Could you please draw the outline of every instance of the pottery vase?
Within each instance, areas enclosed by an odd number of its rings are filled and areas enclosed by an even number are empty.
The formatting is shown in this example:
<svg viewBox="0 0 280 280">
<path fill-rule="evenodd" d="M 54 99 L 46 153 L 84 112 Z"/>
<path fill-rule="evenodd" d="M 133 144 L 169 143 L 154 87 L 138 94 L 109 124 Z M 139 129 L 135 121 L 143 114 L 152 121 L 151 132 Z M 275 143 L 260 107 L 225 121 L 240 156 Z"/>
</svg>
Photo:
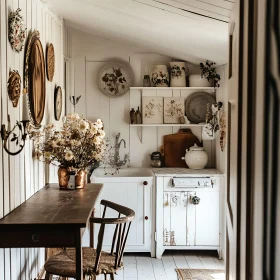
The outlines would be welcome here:
<svg viewBox="0 0 280 280">
<path fill-rule="evenodd" d="M 185 62 L 170 62 L 171 69 L 171 73 L 170 86 L 173 87 L 186 87 L 186 76 L 187 72 L 185 64 Z"/>
<path fill-rule="evenodd" d="M 167 65 L 154 65 L 156 66 L 152 66 L 150 72 L 150 79 L 153 87 L 168 87 L 169 85 L 169 75 Z"/>
</svg>

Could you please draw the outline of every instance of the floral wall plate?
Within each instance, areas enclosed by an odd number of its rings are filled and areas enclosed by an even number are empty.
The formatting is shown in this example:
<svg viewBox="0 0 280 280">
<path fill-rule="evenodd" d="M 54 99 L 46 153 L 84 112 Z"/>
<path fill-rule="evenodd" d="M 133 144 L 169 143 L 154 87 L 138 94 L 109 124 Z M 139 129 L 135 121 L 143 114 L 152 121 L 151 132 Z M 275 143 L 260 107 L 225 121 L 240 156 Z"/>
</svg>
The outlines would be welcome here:
<svg viewBox="0 0 280 280">
<path fill-rule="evenodd" d="M 9 22 L 9 40 L 13 49 L 18 52 L 19 52 L 23 49 L 26 36 L 26 30 L 23 19 L 22 15 L 20 15 L 21 9 L 17 9 L 16 12 L 11 12 Z"/>
<path fill-rule="evenodd" d="M 109 97 L 118 97 L 124 95 L 129 89 L 132 86 L 133 82 L 133 72 L 129 65 L 123 63 L 117 62 L 112 62 L 114 63 L 109 63 L 104 66 L 101 70 L 98 75 L 98 84 L 99 88 L 102 92 L 103 93 Z"/>
</svg>

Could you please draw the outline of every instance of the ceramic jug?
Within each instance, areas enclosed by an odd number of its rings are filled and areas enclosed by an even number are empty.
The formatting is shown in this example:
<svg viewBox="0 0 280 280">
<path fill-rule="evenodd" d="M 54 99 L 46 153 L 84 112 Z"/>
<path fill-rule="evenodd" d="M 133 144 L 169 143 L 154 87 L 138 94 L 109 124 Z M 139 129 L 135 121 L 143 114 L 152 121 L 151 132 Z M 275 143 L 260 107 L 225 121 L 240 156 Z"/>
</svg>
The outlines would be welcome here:
<svg viewBox="0 0 280 280">
<path fill-rule="evenodd" d="M 186 87 L 186 79 L 187 69 L 185 66 L 185 62 L 170 62 L 171 69 L 171 73 L 170 86 L 173 87 Z"/>
<path fill-rule="evenodd" d="M 169 85 L 169 75 L 167 65 L 159 65 L 159 64 L 151 67 L 150 74 L 150 79 L 153 87 L 168 87 Z"/>
<path fill-rule="evenodd" d="M 190 169 L 204 169 L 208 161 L 208 156 L 206 152 L 204 151 L 203 147 L 199 147 L 197 144 L 193 144 L 195 145 L 193 146 L 188 149 L 186 149 L 186 153 L 185 158 L 183 157 L 182 159 L 185 159 L 186 163 Z"/>
</svg>

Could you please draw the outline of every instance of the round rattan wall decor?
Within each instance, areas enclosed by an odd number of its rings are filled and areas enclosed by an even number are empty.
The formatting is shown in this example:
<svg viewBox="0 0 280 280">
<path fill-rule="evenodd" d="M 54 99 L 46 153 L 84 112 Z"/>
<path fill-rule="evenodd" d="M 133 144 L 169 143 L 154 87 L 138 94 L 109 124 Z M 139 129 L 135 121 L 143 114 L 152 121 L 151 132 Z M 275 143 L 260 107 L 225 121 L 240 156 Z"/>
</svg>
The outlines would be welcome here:
<svg viewBox="0 0 280 280">
<path fill-rule="evenodd" d="M 47 69 L 46 67 L 47 73 L 47 77 L 50 82 L 54 81 L 53 80 L 55 69 L 55 56 L 54 47 L 52 43 L 48 45 L 47 52 L 46 61 Z"/>
<path fill-rule="evenodd" d="M 43 48 L 39 38 L 39 31 L 34 31 L 29 37 L 28 45 L 26 51 L 25 70 L 24 74 L 25 74 L 24 80 L 25 84 L 25 92 L 28 93 L 28 99 L 31 121 L 34 127 L 39 128 L 42 121 L 44 115 L 46 94 L 46 80 L 45 64 Z"/>
</svg>

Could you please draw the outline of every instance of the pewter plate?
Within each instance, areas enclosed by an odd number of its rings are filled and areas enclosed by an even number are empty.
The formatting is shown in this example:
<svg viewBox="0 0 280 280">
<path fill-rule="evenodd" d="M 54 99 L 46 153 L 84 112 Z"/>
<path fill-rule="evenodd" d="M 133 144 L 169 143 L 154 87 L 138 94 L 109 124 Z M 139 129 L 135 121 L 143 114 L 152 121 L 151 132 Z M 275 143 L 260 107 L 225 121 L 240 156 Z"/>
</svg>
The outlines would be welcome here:
<svg viewBox="0 0 280 280">
<path fill-rule="evenodd" d="M 207 111 L 207 106 L 208 102 L 210 105 L 210 109 L 212 104 L 216 103 L 215 99 L 210 93 L 202 92 L 195 92 L 188 97 L 185 102 L 185 113 L 190 122 L 195 124 L 205 122 L 206 115 Z M 210 111 L 211 113 L 211 108 Z"/>
</svg>

